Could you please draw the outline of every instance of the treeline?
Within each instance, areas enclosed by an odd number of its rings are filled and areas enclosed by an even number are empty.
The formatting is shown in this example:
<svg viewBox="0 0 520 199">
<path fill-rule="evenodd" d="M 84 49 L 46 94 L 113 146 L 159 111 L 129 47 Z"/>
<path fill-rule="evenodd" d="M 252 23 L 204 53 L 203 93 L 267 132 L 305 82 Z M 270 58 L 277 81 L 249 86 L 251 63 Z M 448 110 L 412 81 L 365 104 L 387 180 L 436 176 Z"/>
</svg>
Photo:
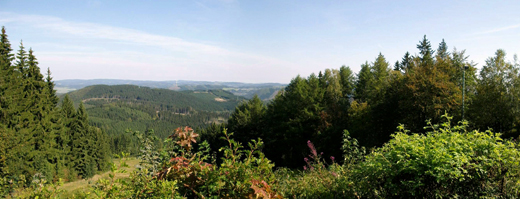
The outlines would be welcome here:
<svg viewBox="0 0 520 199">
<path fill-rule="evenodd" d="M 487 59 L 478 76 L 474 63 L 470 62 L 464 50 L 460 51 L 454 50 L 450 52 L 444 39 L 435 51 L 425 36 L 417 46 L 419 53 L 414 55 L 406 52 L 402 59 L 391 65 L 380 52 L 373 62 L 367 62 L 361 65 L 361 70 L 355 75 L 349 67 L 344 66 L 339 69 L 327 69 L 323 72 L 312 74 L 306 78 L 298 76 L 292 80 L 288 86 L 266 105 L 256 97 L 237 107 L 226 124 L 212 126 L 201 132 L 203 139 L 210 140 L 212 148 L 219 149 L 221 142 L 216 138 L 225 126 L 231 132 L 235 132 L 236 140 L 246 144 L 250 139 L 262 138 L 265 142 L 265 155 L 279 166 L 286 167 L 298 167 L 303 165 L 307 152 L 305 143 L 312 140 L 318 151 L 323 151 L 326 156 L 340 156 L 339 150 L 344 130 L 348 130 L 353 138 L 357 139 L 362 146 L 370 147 L 381 146 L 388 141 L 398 125 L 402 124 L 412 132 L 425 133 L 424 125 L 428 119 L 435 124 L 445 112 L 454 116 L 456 121 L 463 119 L 469 121 L 470 128 L 484 130 L 490 128 L 502 133 L 504 137 L 518 136 L 520 88 L 519 64 L 508 62 L 504 50 L 497 50 L 495 55 Z"/>
<path fill-rule="evenodd" d="M 88 118 L 84 105 L 80 104 L 79 109 L 75 109 L 73 103 L 66 97 L 61 108 L 57 106 L 59 99 L 56 95 L 50 71 L 48 69 L 46 78 L 42 75 L 32 48 L 27 52 L 22 42 L 15 56 L 3 26 L 0 38 L 0 184 L 2 192 L 9 191 L 18 184 L 28 184 L 34 175 L 39 174 L 49 181 L 55 181 L 59 178 L 73 180 L 79 178 L 87 178 L 108 167 L 110 153 L 106 135 L 98 128 L 93 127 L 88 124 Z"/>
</svg>

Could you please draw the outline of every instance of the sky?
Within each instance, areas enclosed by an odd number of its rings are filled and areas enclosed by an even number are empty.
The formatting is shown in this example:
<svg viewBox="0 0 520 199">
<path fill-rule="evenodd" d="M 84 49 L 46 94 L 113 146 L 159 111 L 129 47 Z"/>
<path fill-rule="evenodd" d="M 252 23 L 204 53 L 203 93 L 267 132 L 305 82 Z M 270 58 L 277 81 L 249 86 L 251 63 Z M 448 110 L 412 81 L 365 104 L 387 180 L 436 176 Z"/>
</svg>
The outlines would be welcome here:
<svg viewBox="0 0 520 199">
<path fill-rule="evenodd" d="M 56 0 L 0 0 L 0 25 L 5 27 L 13 48 L 17 50 L 21 40 L 25 48 L 32 48 L 43 71 L 50 67 L 54 80 L 73 79 L 97 79 L 166 80 L 185 80 L 263 83 L 269 82 L 288 83 L 298 75 L 305 77 L 328 68 L 337 69 L 343 65 L 348 66 L 357 74 L 362 63 L 373 62 L 378 54 L 382 53 L 391 65 L 402 58 L 408 50 L 412 55 L 418 53 L 416 46 L 425 34 L 435 50 L 443 38 L 451 50 L 466 50 L 466 55 L 480 67 L 499 49 L 504 49 L 508 54 L 508 59 L 513 60 L 513 54 L 520 54 L 520 1 L 394 1 L 372 0 L 355 1 L 257 0 L 244 1 L 236 0 L 173 0 L 155 1 L 109 0 L 68 1 Z"/>
</svg>

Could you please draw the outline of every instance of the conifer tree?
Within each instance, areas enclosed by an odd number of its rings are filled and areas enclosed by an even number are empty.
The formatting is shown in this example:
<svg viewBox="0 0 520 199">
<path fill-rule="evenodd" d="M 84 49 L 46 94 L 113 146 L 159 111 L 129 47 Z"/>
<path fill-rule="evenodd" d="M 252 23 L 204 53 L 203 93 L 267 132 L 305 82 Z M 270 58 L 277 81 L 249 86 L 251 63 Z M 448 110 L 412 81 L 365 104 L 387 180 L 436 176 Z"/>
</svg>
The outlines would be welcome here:
<svg viewBox="0 0 520 199">
<path fill-rule="evenodd" d="M 437 55 L 439 58 L 444 60 L 445 59 L 450 58 L 448 57 L 450 53 L 449 53 L 447 44 L 446 43 L 443 38 L 441 43 L 439 43 L 439 46 L 437 50 Z"/>
<path fill-rule="evenodd" d="M 15 65 L 16 69 L 19 73 L 21 79 L 26 79 L 28 70 L 27 72 L 28 63 L 27 65 L 28 60 L 27 53 L 25 50 L 25 46 L 24 48 L 23 43 L 21 40 L 20 44 L 19 49 L 16 55 L 16 63 Z"/>
<path fill-rule="evenodd" d="M 399 62 L 400 61 L 396 61 L 394 64 L 394 69 L 392 70 L 397 71 L 402 71 L 403 69 L 403 68 Z"/>
<path fill-rule="evenodd" d="M 268 105 L 267 114 L 267 123 L 264 125 L 269 128 L 265 138 L 266 149 L 265 153 L 278 165 L 291 167 L 295 167 L 302 164 L 298 161 L 304 157 L 300 152 L 305 150 L 305 144 L 309 139 L 316 140 L 318 136 L 318 129 L 322 126 L 320 114 L 323 110 L 323 95 L 325 91 L 321 85 L 327 85 L 315 75 L 311 75 L 308 80 L 299 76 L 291 80 L 291 83 Z M 293 146 L 289 149 L 282 147 L 284 146 Z M 326 78 L 324 73 L 321 79 Z"/>
<path fill-rule="evenodd" d="M 388 87 L 390 79 L 390 71 L 389 64 L 380 52 L 376 59 L 373 63 L 370 70 L 372 75 L 371 81 L 369 81 L 369 102 L 374 105 L 381 102 L 384 98 L 383 96 L 384 90 Z"/>
<path fill-rule="evenodd" d="M 413 58 L 410 54 L 409 52 L 406 52 L 402 59 L 401 63 L 400 64 L 403 72 L 407 71 L 411 66 L 411 65 L 413 62 Z"/>
<path fill-rule="evenodd" d="M 2 61 L 5 63 L 7 63 L 7 65 L 5 65 L 0 69 L 5 70 L 7 70 L 8 67 L 10 67 L 10 63 L 14 60 L 14 55 L 12 54 L 13 48 L 12 50 L 11 45 L 8 39 L 8 37 L 6 33 L 5 27 L 2 27 L 2 28 L 0 36 L 0 61 Z"/>
<path fill-rule="evenodd" d="M 13 147 L 13 138 L 15 131 L 9 128 L 9 123 L 11 119 L 13 95 L 14 85 L 11 85 L 11 76 L 12 72 L 11 63 L 13 59 L 12 49 L 6 34 L 5 27 L 2 27 L 0 38 L 0 178 L 9 175 L 8 161 L 10 157 L 10 151 Z"/>
<path fill-rule="evenodd" d="M 49 101 L 49 103 L 54 107 L 58 105 L 59 99 L 56 94 L 56 90 L 54 89 L 55 85 L 53 81 L 52 80 L 50 68 L 49 69 L 48 67 L 45 81 L 46 83 L 46 89 Z"/>
<path fill-rule="evenodd" d="M 76 114 L 76 109 L 75 111 L 74 105 L 68 94 L 66 94 L 62 101 L 61 110 L 63 117 L 68 118 L 74 118 Z M 70 124 L 69 126 L 67 122 L 65 125 L 70 128 Z"/>
<path fill-rule="evenodd" d="M 426 35 L 424 35 L 423 39 L 417 46 L 420 52 L 419 51 L 421 63 L 420 67 L 433 67 L 433 61 L 434 63 L 433 55 L 435 51 L 431 48 L 431 44 L 430 43 L 426 37 Z"/>
<path fill-rule="evenodd" d="M 368 93 L 370 88 L 369 87 L 370 82 L 372 81 L 372 77 L 373 77 L 370 72 L 370 66 L 367 61 L 366 63 L 365 63 L 361 65 L 361 69 L 358 74 L 357 77 L 355 93 L 355 99 L 359 100 L 361 102 L 366 102 L 369 98 Z"/>
<path fill-rule="evenodd" d="M 94 158 L 92 157 L 93 153 L 93 148 L 94 142 L 90 126 L 88 124 L 88 115 L 85 108 L 83 102 L 80 102 L 74 121 L 73 120 L 74 124 L 71 129 L 71 162 L 76 170 L 84 178 L 88 178 L 94 175 L 96 170 L 96 164 Z"/>
<path fill-rule="evenodd" d="M 11 63 L 14 59 L 14 55 L 12 54 L 12 50 L 11 45 L 7 37 L 8 37 L 5 30 L 5 27 L 2 27 L 0 38 L 0 122 L 8 127 L 10 126 L 11 115 L 13 114 L 13 110 L 12 106 L 18 85 L 14 83 L 15 78 L 13 76 L 14 71 Z"/>
<path fill-rule="evenodd" d="M 349 97 L 347 98 L 353 97 L 353 94 L 355 86 L 355 78 L 353 73 L 350 67 L 345 66 L 341 66 L 339 70 L 339 74 L 342 91 L 342 95 L 345 97 Z"/>
</svg>

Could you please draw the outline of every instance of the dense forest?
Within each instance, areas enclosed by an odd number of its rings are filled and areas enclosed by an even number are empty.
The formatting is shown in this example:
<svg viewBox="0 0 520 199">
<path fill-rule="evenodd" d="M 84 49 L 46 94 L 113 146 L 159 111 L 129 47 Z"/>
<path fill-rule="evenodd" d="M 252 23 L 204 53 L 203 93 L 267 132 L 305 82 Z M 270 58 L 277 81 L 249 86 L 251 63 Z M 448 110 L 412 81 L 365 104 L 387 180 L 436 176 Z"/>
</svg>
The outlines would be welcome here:
<svg viewBox="0 0 520 199">
<path fill-rule="evenodd" d="M 225 122 L 236 105 L 246 99 L 223 90 L 189 91 L 174 91 L 166 89 L 156 89 L 131 85 L 116 85 L 112 86 L 104 85 L 94 85 L 67 94 L 63 98 L 68 98 L 77 104 L 84 102 L 89 119 L 91 125 L 102 129 L 109 135 L 111 151 L 115 154 L 123 152 L 128 152 L 133 155 L 137 154 L 137 141 L 130 133 L 125 133 L 127 129 L 143 132 L 152 129 L 156 132 L 156 136 L 163 139 L 170 135 L 173 127 L 186 126 L 190 126 L 197 129 L 205 128 L 213 123 L 220 123 Z M 155 144 L 162 145 L 161 141 Z"/>
<path fill-rule="evenodd" d="M 0 37 L 0 170 L 0 182 L 3 194 L 10 190 L 17 184 L 29 184 L 34 175 L 38 174 L 48 181 L 55 181 L 59 178 L 73 180 L 91 177 L 98 171 L 106 170 L 109 166 L 110 154 L 108 139 L 105 133 L 100 129 L 89 125 L 89 119 L 84 105 L 80 103 L 79 108 L 75 108 L 73 102 L 66 98 L 62 103 L 61 107 L 57 106 L 59 98 L 56 96 L 50 71 L 48 68 L 46 78 L 42 75 L 36 58 L 32 49 L 27 50 L 21 42 L 18 50 L 15 55 L 3 27 Z"/>
<path fill-rule="evenodd" d="M 435 124 L 440 122 L 441 116 L 447 113 L 453 116 L 455 121 L 467 120 L 471 129 L 487 130 L 489 128 L 502 133 L 504 138 L 517 137 L 520 120 L 519 115 L 520 89 L 519 64 L 515 58 L 513 63 L 507 61 L 505 50 L 497 50 L 494 56 L 487 59 L 478 76 L 474 63 L 470 62 L 464 51 L 449 51 L 446 42 L 442 41 L 435 51 L 425 36 L 416 47 L 420 51 L 416 55 L 406 52 L 401 60 L 391 65 L 381 53 L 371 62 L 367 62 L 361 65 L 361 70 L 356 74 L 348 67 L 344 66 L 338 69 L 327 69 L 317 74 L 312 74 L 306 78 L 298 76 L 267 105 L 256 98 L 238 106 L 232 114 L 227 124 L 215 125 L 201 132 L 202 137 L 215 138 L 225 126 L 231 132 L 235 132 L 235 139 L 243 143 L 259 137 L 263 139 L 266 146 L 264 150 L 267 157 L 275 162 L 276 166 L 296 168 L 305 165 L 302 159 L 306 157 L 306 143 L 310 139 L 319 151 L 323 151 L 325 155 L 341 156 L 340 148 L 344 129 L 348 131 L 351 136 L 357 139 L 361 145 L 368 148 L 379 147 L 389 141 L 397 126 L 402 124 L 412 132 L 425 133 L 424 127 L 427 120 Z"/>
<path fill-rule="evenodd" d="M 520 196 L 519 143 L 514 138 L 518 137 L 520 88 L 519 64 L 516 59 L 508 61 L 504 50 L 497 50 L 478 71 L 464 51 L 450 50 L 443 39 L 435 51 L 425 35 L 419 42 L 417 55 L 406 52 L 401 60 L 391 65 L 381 52 L 372 62 L 365 62 L 357 74 L 346 66 L 330 69 L 305 77 L 297 76 L 269 102 L 264 102 L 257 96 L 238 104 L 240 100 L 230 93 L 220 90 L 179 92 L 135 86 L 92 86 L 64 96 L 59 107 L 49 69 L 46 78 L 40 73 L 33 51 L 25 52 L 22 44 L 15 56 L 3 28 L 1 37 L 0 122 L 0 160 L 2 195 L 13 197 L 53 197 L 60 196 L 60 189 L 53 183 L 63 179 L 87 178 L 111 165 L 110 178 L 96 181 L 89 192 L 78 193 L 72 197 L 89 198 L 359 198 L 516 198 Z M 126 152 L 131 148 L 139 162 L 139 169 L 124 179 L 115 179 L 115 173 L 124 172 Z M 120 135 L 125 127 L 143 129 L 126 134 L 133 144 L 129 147 L 110 147 Z M 110 152 L 122 154 L 122 165 L 109 164 Z M 45 184 L 29 179 L 40 174 L 50 183 Z M 223 117 L 227 113 L 227 123 L 212 122 L 211 118 Z M 13 194 L 13 190 L 21 187 L 30 191 Z M 148 122 L 164 120 L 160 127 Z M 195 121 L 185 118 L 190 115 L 202 118 Z M 186 127 L 195 123 L 204 125 Z"/>
</svg>

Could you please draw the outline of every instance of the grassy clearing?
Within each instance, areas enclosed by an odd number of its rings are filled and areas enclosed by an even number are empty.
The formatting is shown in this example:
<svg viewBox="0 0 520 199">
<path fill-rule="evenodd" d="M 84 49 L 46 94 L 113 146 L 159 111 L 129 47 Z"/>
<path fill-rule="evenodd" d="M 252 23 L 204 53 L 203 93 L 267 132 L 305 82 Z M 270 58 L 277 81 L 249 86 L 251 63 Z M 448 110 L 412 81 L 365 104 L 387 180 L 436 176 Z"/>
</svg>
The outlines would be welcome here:
<svg viewBox="0 0 520 199">
<path fill-rule="evenodd" d="M 95 175 L 92 178 L 79 180 L 63 184 L 63 185 L 58 188 L 65 191 L 60 197 L 67 198 L 71 198 L 79 193 L 86 192 L 91 184 L 96 182 L 98 180 L 103 178 L 108 179 L 110 171 L 104 173 Z M 130 158 L 125 161 L 129 167 L 125 168 L 120 167 L 120 159 L 114 159 L 113 162 L 119 169 L 124 170 L 128 171 L 125 173 L 115 173 L 116 179 L 128 178 L 131 172 L 135 171 L 137 167 L 135 166 L 139 164 L 139 160 L 135 158 Z"/>
</svg>

